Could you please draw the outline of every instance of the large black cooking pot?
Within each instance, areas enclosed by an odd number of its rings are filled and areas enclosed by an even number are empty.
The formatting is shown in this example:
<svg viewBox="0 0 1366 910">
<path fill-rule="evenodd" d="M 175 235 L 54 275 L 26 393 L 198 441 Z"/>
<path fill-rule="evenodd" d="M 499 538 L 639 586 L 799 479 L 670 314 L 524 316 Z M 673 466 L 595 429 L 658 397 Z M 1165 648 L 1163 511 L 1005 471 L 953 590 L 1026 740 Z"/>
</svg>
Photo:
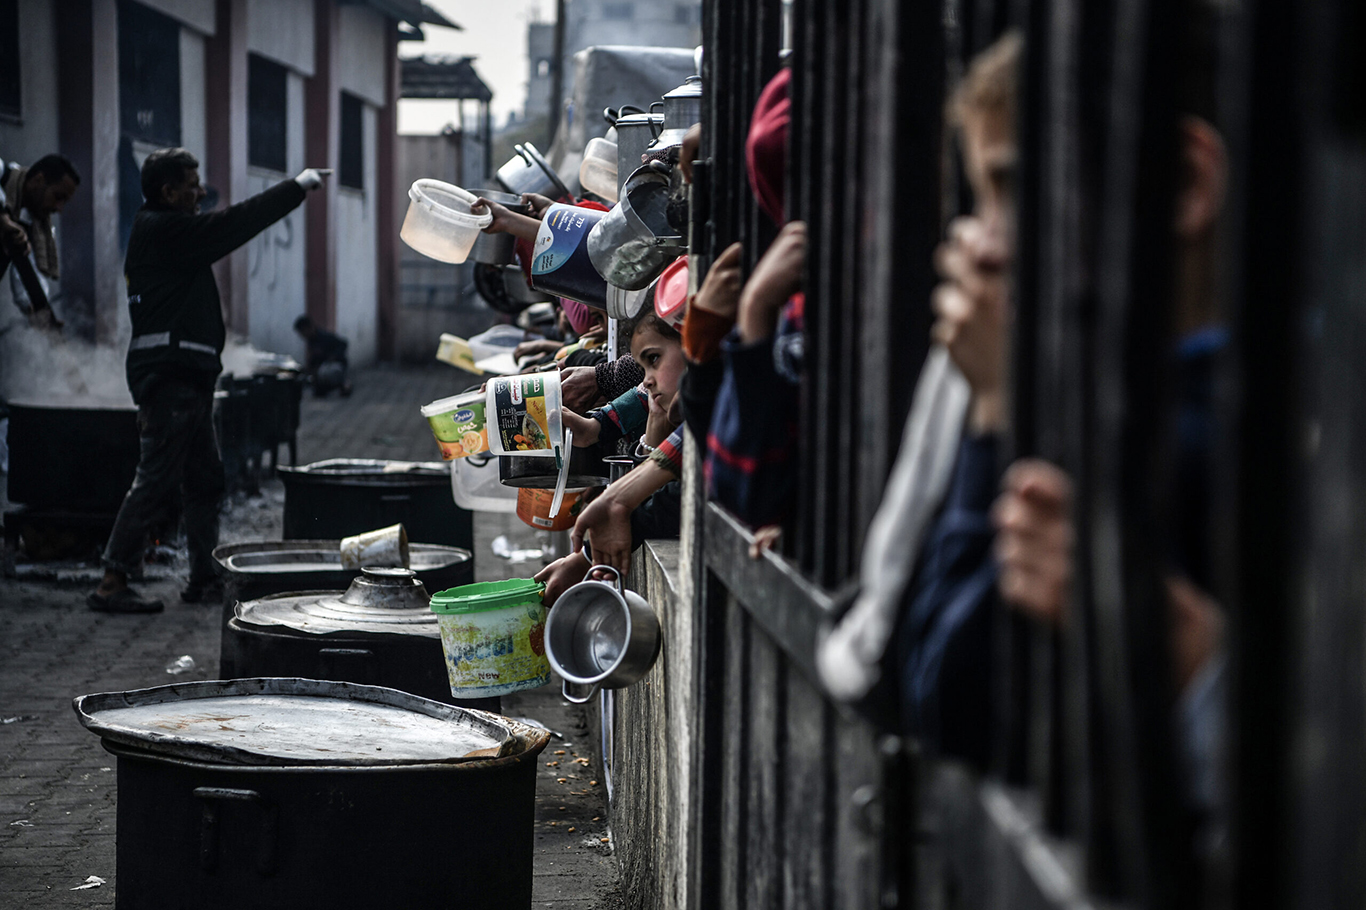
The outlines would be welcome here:
<svg viewBox="0 0 1366 910">
<path fill-rule="evenodd" d="M 431 611 L 428 591 L 409 569 L 367 568 L 342 591 L 318 591 L 277 594 L 239 603 L 224 633 L 223 651 L 232 655 L 233 674 L 239 677 L 297 677 L 384 686 L 438 701 L 497 713 L 502 707 L 499 698 L 455 700 L 452 696 L 437 618 Z"/>
<path fill-rule="evenodd" d="M 234 673 L 222 678 L 295 677 L 383 686 L 444 703 L 498 713 L 501 709 L 501 698 L 453 699 L 440 640 L 416 636 L 332 633 L 323 637 L 281 627 L 268 628 L 251 626 L 234 617 L 223 634 L 234 653 Z"/>
<path fill-rule="evenodd" d="M 442 462 L 428 463 L 338 458 L 301 466 L 280 466 L 279 471 L 286 493 L 283 523 L 284 539 L 344 538 L 398 523 L 404 524 L 410 539 L 473 550 L 472 513 L 455 506 L 450 489 L 450 467 Z"/>
<path fill-rule="evenodd" d="M 504 718 L 490 718 L 513 732 L 502 757 L 451 762 L 381 764 L 383 743 L 375 741 L 375 761 L 307 765 L 257 760 L 251 763 L 206 757 L 194 745 L 195 722 L 177 734 L 140 743 L 101 732 L 104 747 L 117 757 L 117 909 L 122 910 L 293 910 L 324 907 L 333 910 L 469 908 L 525 908 L 531 905 L 536 762 L 548 739 L 548 733 Z M 202 687 L 297 688 L 304 680 L 257 680 L 198 685 Z M 410 706 L 424 701 L 387 690 L 369 689 L 369 698 Z M 364 687 L 341 687 L 341 697 L 352 697 Z M 425 702 L 424 713 L 454 709 Z M 134 701 L 160 690 L 121 694 Z M 79 703 L 104 696 L 85 696 Z"/>
<path fill-rule="evenodd" d="M 10 460 L 7 495 L 10 501 L 41 509 L 57 509 L 88 513 L 116 513 L 133 480 L 139 456 L 139 442 L 136 408 L 130 403 L 107 402 L 95 399 L 73 399 L 46 403 L 10 402 L 7 440 Z"/>
<path fill-rule="evenodd" d="M 271 675 L 237 673 L 236 638 L 227 633 L 228 625 L 234 617 L 237 603 L 293 591 L 329 591 L 346 589 L 360 572 L 356 569 L 343 569 L 340 560 L 340 540 L 286 540 L 282 541 L 252 541 L 219 546 L 212 554 L 222 570 L 225 581 L 220 658 L 220 678 L 234 678 L 244 675 Z M 430 593 L 474 583 L 473 555 L 466 549 L 432 544 L 416 543 L 410 545 L 410 565 Z"/>
</svg>

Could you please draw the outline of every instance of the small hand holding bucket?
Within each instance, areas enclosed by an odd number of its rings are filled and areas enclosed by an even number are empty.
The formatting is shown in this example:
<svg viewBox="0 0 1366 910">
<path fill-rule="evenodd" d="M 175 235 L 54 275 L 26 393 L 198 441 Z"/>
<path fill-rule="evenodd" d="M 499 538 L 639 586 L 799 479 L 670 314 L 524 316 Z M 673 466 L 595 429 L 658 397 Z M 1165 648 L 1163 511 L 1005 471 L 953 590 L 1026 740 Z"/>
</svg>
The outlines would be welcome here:
<svg viewBox="0 0 1366 910">
<path fill-rule="evenodd" d="M 348 569 L 359 569 L 363 567 L 409 567 L 409 541 L 404 527 L 401 523 L 343 539 L 340 548 L 342 567 Z"/>
</svg>

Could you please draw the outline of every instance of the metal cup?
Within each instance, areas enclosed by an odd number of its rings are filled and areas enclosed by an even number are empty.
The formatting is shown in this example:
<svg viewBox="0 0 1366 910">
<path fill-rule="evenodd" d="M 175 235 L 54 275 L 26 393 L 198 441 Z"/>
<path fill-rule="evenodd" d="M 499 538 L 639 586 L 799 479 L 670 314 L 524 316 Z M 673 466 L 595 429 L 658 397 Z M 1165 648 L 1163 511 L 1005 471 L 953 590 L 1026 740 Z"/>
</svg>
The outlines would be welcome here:
<svg viewBox="0 0 1366 910">
<path fill-rule="evenodd" d="M 363 567 L 409 567 L 409 541 L 404 527 L 401 523 L 342 539 L 340 546 L 342 567 L 348 569 L 359 569 Z"/>
</svg>

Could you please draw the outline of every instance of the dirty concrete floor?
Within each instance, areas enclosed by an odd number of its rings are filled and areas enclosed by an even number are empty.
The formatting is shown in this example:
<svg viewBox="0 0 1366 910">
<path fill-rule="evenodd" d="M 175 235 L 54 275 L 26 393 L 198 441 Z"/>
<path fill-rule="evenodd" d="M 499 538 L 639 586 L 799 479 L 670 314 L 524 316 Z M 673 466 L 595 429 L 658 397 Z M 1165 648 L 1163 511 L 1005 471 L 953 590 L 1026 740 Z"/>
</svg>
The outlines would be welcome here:
<svg viewBox="0 0 1366 910">
<path fill-rule="evenodd" d="M 185 574 L 175 560 L 142 588 L 168 604 L 165 613 L 149 616 L 110 616 L 86 610 L 83 597 L 99 573 L 93 565 L 66 564 L 60 582 L 51 571 L 32 571 L 24 578 L 0 578 L 0 908 L 113 907 L 117 882 L 115 863 L 116 811 L 115 760 L 76 722 L 70 699 L 82 693 L 125 690 L 216 676 L 220 633 L 217 608 L 179 603 L 177 593 Z M 597 745 L 596 714 L 563 701 L 556 685 L 503 698 L 504 714 L 535 718 L 559 734 L 541 757 L 537 783 L 533 907 L 602 910 L 623 906 L 611 844 Z M 437 452 L 416 407 L 462 389 L 467 375 L 441 365 L 431 368 L 383 367 L 357 372 L 351 400 L 305 398 L 299 442 L 299 463 L 333 457 L 433 460 Z M 221 542 L 279 538 L 284 494 L 279 481 L 266 481 L 259 497 L 232 496 L 224 516 Z M 513 516 L 479 513 L 475 522 L 476 572 L 481 580 L 531 575 L 541 562 L 514 565 L 492 555 L 491 540 L 502 533 L 529 547 L 546 542 Z M 186 654 L 194 660 L 194 669 L 172 676 L 166 669 Z M 93 875 L 105 883 L 75 891 Z"/>
</svg>

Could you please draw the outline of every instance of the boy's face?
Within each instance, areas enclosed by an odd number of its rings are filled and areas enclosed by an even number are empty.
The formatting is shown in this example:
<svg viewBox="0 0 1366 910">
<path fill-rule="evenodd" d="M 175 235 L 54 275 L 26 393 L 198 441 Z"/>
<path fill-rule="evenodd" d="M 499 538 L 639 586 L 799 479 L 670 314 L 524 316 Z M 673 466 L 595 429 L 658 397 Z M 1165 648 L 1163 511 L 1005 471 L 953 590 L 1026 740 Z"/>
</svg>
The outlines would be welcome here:
<svg viewBox="0 0 1366 910">
<path fill-rule="evenodd" d="M 965 171 L 974 196 L 974 216 L 981 221 L 994 253 L 1007 263 L 1013 254 L 1016 210 L 1016 173 L 1018 154 L 1014 125 L 1004 110 L 970 111 L 963 118 L 961 133 Z"/>
</svg>

